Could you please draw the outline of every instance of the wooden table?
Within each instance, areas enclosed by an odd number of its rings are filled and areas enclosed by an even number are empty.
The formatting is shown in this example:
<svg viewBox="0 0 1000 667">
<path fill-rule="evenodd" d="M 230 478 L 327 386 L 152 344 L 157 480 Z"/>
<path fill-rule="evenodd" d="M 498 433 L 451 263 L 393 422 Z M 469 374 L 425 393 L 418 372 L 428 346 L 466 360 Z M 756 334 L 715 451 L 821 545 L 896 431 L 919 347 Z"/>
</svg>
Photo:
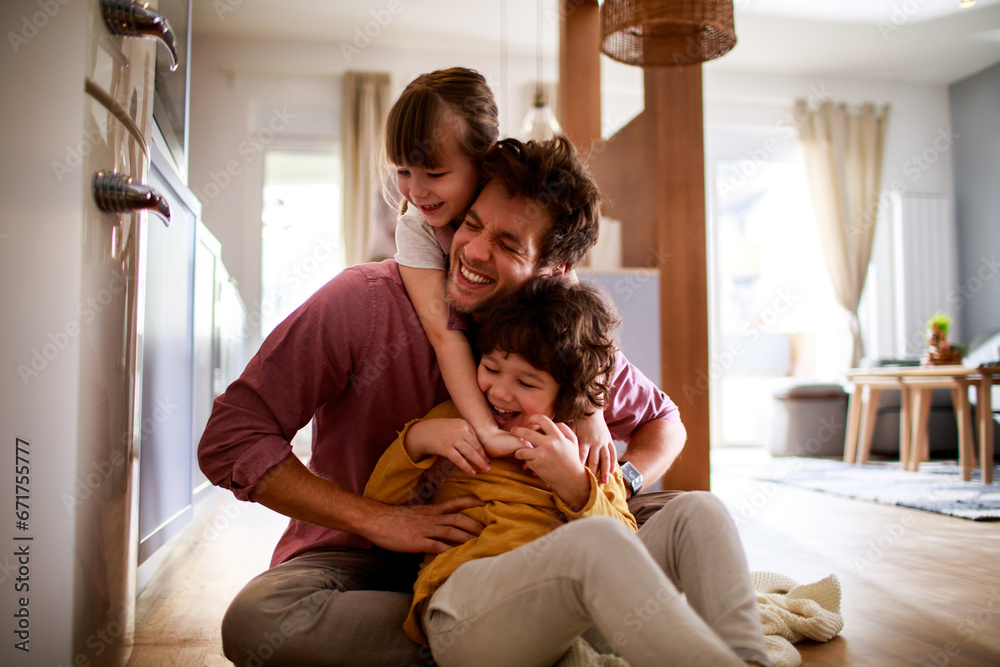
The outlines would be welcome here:
<svg viewBox="0 0 1000 667">
<path fill-rule="evenodd" d="M 880 392 L 885 389 L 901 390 L 900 429 L 900 461 L 904 469 L 917 471 L 920 461 L 928 458 L 928 435 L 927 424 L 931 403 L 931 391 L 936 388 L 950 388 L 959 431 L 959 455 L 963 480 L 968 481 L 975 463 L 972 425 L 969 413 L 968 386 L 974 386 L 977 392 L 976 418 L 979 435 L 983 484 L 992 484 L 993 460 L 993 419 L 991 395 L 992 384 L 1000 382 L 1000 367 L 969 367 L 958 365 L 942 366 L 891 366 L 866 369 L 852 369 L 845 374 L 855 387 L 850 396 L 844 461 L 850 463 L 865 463 L 869 455 Z"/>
</svg>

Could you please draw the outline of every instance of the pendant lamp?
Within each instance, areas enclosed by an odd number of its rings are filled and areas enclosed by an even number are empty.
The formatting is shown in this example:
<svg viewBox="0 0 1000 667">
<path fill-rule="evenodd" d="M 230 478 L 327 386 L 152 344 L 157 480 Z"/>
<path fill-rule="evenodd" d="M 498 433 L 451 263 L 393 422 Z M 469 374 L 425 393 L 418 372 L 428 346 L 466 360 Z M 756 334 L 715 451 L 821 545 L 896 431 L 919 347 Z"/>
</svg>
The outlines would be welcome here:
<svg viewBox="0 0 1000 667">
<path fill-rule="evenodd" d="M 533 105 L 524 118 L 520 133 L 520 138 L 525 141 L 532 140 L 536 141 L 549 140 L 563 133 L 554 112 L 548 102 L 542 84 L 542 2 L 538 0 L 537 5 L 538 12 L 537 21 L 536 54 L 536 90 Z"/>
<path fill-rule="evenodd" d="M 602 52 L 618 62 L 644 67 L 682 66 L 701 63 L 722 56 L 736 45 L 732 0 L 604 0 L 601 9 Z"/>
</svg>

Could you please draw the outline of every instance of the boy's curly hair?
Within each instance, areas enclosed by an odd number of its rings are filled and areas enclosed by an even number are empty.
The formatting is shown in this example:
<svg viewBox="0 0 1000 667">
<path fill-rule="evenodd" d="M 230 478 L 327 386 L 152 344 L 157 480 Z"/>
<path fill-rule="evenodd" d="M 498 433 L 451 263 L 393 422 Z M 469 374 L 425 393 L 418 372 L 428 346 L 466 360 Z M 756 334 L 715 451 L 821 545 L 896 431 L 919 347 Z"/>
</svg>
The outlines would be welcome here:
<svg viewBox="0 0 1000 667">
<path fill-rule="evenodd" d="M 486 313 L 476 339 L 478 349 L 485 354 L 498 350 L 519 355 L 535 368 L 549 372 L 560 387 L 554 411 L 555 421 L 570 422 L 592 414 L 595 409 L 603 409 L 609 396 L 616 360 L 615 332 L 620 321 L 617 311 L 595 285 L 584 283 L 573 285 L 561 278 L 535 278 L 517 291 L 502 298 Z"/>
</svg>

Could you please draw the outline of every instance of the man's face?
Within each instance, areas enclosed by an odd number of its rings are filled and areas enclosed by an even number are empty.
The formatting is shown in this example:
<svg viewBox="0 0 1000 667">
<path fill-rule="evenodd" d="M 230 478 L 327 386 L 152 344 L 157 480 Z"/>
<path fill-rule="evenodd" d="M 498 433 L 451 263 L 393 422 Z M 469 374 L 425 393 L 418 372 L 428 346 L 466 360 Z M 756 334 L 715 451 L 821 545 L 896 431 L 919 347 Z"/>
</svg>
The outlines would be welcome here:
<svg viewBox="0 0 1000 667">
<path fill-rule="evenodd" d="M 446 289 L 448 301 L 459 312 L 472 313 L 484 310 L 491 301 L 516 290 L 534 276 L 559 272 L 566 267 L 548 267 L 538 270 L 542 241 L 551 224 L 551 217 L 546 209 L 523 197 L 508 197 L 502 186 L 488 182 L 465 216 L 463 223 L 456 232 L 451 247 L 451 261 Z"/>
</svg>

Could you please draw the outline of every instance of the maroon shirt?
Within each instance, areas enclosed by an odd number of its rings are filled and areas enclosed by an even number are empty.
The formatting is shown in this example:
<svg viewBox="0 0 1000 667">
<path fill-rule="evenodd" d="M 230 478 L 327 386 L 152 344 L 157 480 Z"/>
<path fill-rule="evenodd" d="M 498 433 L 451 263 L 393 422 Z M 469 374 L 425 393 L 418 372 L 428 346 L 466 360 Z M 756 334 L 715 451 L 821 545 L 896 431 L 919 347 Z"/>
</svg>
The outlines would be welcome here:
<svg viewBox="0 0 1000 667">
<path fill-rule="evenodd" d="M 217 399 L 198 448 L 201 468 L 212 483 L 232 490 L 236 497 L 248 501 L 255 485 L 268 470 L 286 458 L 291 449 L 289 440 L 314 417 L 312 452 L 308 467 L 316 474 L 360 495 L 380 456 L 409 421 L 424 416 L 434 406 L 448 398 L 433 351 L 404 288 L 394 260 L 350 267 L 327 283 L 270 334 L 241 376 Z M 639 425 L 655 419 L 680 420 L 675 404 L 619 354 L 612 400 L 604 416 L 613 435 L 624 442 Z M 369 548 L 370 542 L 355 535 L 292 519 L 271 557 L 273 566 L 309 550 L 331 547 Z"/>
</svg>

